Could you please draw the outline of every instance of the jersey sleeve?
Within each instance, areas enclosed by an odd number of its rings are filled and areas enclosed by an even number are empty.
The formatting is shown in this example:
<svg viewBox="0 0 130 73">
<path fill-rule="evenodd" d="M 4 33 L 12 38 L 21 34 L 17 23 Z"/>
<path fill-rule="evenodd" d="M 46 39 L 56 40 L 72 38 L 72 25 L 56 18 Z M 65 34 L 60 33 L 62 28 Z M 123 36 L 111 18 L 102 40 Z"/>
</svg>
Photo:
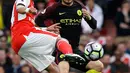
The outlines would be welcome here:
<svg viewBox="0 0 130 73">
<path fill-rule="evenodd" d="M 16 5 L 19 6 L 17 5 L 22 5 L 26 7 L 28 7 L 30 3 L 30 0 L 16 0 Z"/>
<path fill-rule="evenodd" d="M 43 20 L 49 18 L 53 18 L 53 14 L 55 14 L 56 8 L 60 5 L 58 3 L 54 3 L 53 5 L 48 7 L 42 12 L 39 14 L 41 15 Z"/>
<path fill-rule="evenodd" d="M 91 15 L 91 20 L 89 20 L 85 18 L 84 17 L 85 20 L 92 29 L 96 29 L 97 27 L 97 22 Z"/>
<path fill-rule="evenodd" d="M 55 13 L 55 11 L 58 5 L 59 4 L 55 3 L 53 5 L 48 7 L 43 11 L 38 14 L 35 19 L 35 21 L 38 25 L 43 23 L 44 20 L 53 18 Z"/>
</svg>

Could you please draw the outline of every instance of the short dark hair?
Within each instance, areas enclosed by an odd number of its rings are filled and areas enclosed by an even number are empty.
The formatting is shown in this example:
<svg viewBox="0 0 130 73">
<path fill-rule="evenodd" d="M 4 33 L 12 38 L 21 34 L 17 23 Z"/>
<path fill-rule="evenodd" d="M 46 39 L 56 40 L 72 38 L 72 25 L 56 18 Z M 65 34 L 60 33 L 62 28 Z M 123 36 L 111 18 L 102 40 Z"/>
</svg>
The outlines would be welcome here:
<svg viewBox="0 0 130 73">
<path fill-rule="evenodd" d="M 124 0 L 122 3 L 122 4 L 129 3 L 129 1 L 128 0 Z"/>
<path fill-rule="evenodd" d="M 124 0 L 121 5 L 121 7 L 125 4 L 130 2 L 128 0 Z"/>
</svg>

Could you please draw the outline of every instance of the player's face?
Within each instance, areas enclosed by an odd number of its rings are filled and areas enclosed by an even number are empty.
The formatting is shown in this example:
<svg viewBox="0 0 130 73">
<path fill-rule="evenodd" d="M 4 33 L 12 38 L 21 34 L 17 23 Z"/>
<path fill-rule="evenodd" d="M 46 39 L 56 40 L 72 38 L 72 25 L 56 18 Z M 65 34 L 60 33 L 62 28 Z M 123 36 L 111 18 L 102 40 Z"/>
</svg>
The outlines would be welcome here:
<svg viewBox="0 0 130 73">
<path fill-rule="evenodd" d="M 62 0 L 64 3 L 69 5 L 70 4 L 74 1 L 72 0 Z"/>
<path fill-rule="evenodd" d="M 130 7 L 129 3 L 125 3 L 122 5 L 122 9 L 128 11 L 130 10 L 130 9 L 129 5 Z"/>
<path fill-rule="evenodd" d="M 94 4 L 94 0 L 89 0 L 87 1 L 86 1 L 88 6 L 91 8 L 93 8 Z"/>
</svg>

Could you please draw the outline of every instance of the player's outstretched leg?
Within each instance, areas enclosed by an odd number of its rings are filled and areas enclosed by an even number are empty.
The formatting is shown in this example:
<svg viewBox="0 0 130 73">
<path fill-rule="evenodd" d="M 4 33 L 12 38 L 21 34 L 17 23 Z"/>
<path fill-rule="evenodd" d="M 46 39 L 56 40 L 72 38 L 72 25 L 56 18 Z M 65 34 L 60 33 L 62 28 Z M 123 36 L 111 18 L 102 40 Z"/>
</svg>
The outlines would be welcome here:
<svg viewBox="0 0 130 73">
<path fill-rule="evenodd" d="M 86 66 L 86 68 L 90 69 L 85 73 L 101 73 L 104 67 L 102 62 L 98 60 L 96 61 L 90 61 Z"/>
<path fill-rule="evenodd" d="M 58 67 L 58 65 L 53 62 L 52 61 L 52 65 L 51 63 L 47 69 L 48 72 L 51 73 L 60 73 L 60 71 Z"/>
<path fill-rule="evenodd" d="M 68 62 L 66 61 L 60 61 L 58 65 L 60 70 L 60 73 L 69 73 L 69 67 L 70 67 Z"/>
<path fill-rule="evenodd" d="M 69 61 L 70 66 L 77 69 L 82 71 L 88 73 L 101 73 L 101 71 L 102 71 L 104 67 L 103 68 L 103 63 L 102 62 L 98 60 L 94 61 L 91 61 L 85 58 L 85 55 L 82 53 L 80 53 L 80 50 L 77 50 L 77 54 L 78 54 L 84 58 L 85 60 L 85 62 L 81 60 L 82 61 L 70 61 L 72 62 Z M 65 62 L 61 62 L 63 63 L 60 63 L 60 70 L 63 70 L 63 68 L 67 70 L 65 70 L 63 71 L 69 70 L 63 67 L 61 66 L 65 65 Z M 67 58 L 63 60 L 65 60 L 69 59 L 67 55 L 65 58 Z M 60 56 L 61 58 L 65 56 L 63 55 Z M 68 64 L 68 66 L 69 66 L 69 65 Z M 87 71 L 88 72 L 86 72 L 86 71 Z"/>
<path fill-rule="evenodd" d="M 74 54 L 71 46 L 67 40 L 62 38 L 59 38 L 57 41 L 56 47 L 57 45 L 58 50 L 64 54 L 64 55 L 61 57 L 67 61 L 75 61 L 73 62 L 78 61 L 83 61 L 84 62 L 86 60 L 79 55 L 78 54 Z"/>
</svg>

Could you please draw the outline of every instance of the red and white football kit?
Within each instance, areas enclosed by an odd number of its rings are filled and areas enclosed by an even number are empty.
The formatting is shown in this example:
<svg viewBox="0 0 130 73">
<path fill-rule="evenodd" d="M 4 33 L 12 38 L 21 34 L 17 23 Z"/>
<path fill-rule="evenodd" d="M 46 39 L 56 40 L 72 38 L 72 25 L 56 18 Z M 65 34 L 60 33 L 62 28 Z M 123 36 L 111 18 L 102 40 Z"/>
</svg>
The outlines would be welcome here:
<svg viewBox="0 0 130 73">
<path fill-rule="evenodd" d="M 13 10 L 12 13 L 11 24 L 12 22 L 11 27 L 12 42 L 11 40 L 12 47 L 16 53 L 20 55 L 23 58 L 32 64 L 38 71 L 42 71 L 43 70 L 47 67 L 54 61 L 54 57 L 50 55 L 53 53 L 55 46 L 56 40 L 58 36 L 57 34 L 52 33 L 45 30 L 42 30 L 38 28 L 34 27 L 35 26 L 34 19 L 34 15 L 30 13 L 22 14 L 18 13 L 17 11 L 17 7 L 19 4 L 25 6 L 27 8 L 34 7 L 33 4 L 33 0 L 16 0 L 14 4 Z"/>
<path fill-rule="evenodd" d="M 59 37 L 57 34 L 44 30 L 43 30 L 37 27 L 35 27 L 34 19 L 34 15 L 30 13 L 28 13 L 22 14 L 18 13 L 17 9 L 19 9 L 20 5 L 24 6 L 26 8 L 25 12 L 28 8 L 33 8 L 34 6 L 33 0 L 16 0 L 14 4 L 13 11 L 12 10 L 11 26 L 11 30 L 12 42 L 11 40 L 12 47 L 16 53 L 33 65 L 37 70 L 41 72 L 42 71 L 46 68 L 53 62 L 55 58 L 52 55 L 53 51 L 55 50 L 55 46 L 59 47 L 57 49 L 60 51 L 64 54 L 71 54 L 68 56 L 70 56 L 75 59 L 79 59 L 83 58 L 79 56 L 80 55 L 73 54 L 72 48 L 70 44 L 65 40 L 62 37 L 61 39 L 57 41 L 58 36 Z"/>
</svg>

